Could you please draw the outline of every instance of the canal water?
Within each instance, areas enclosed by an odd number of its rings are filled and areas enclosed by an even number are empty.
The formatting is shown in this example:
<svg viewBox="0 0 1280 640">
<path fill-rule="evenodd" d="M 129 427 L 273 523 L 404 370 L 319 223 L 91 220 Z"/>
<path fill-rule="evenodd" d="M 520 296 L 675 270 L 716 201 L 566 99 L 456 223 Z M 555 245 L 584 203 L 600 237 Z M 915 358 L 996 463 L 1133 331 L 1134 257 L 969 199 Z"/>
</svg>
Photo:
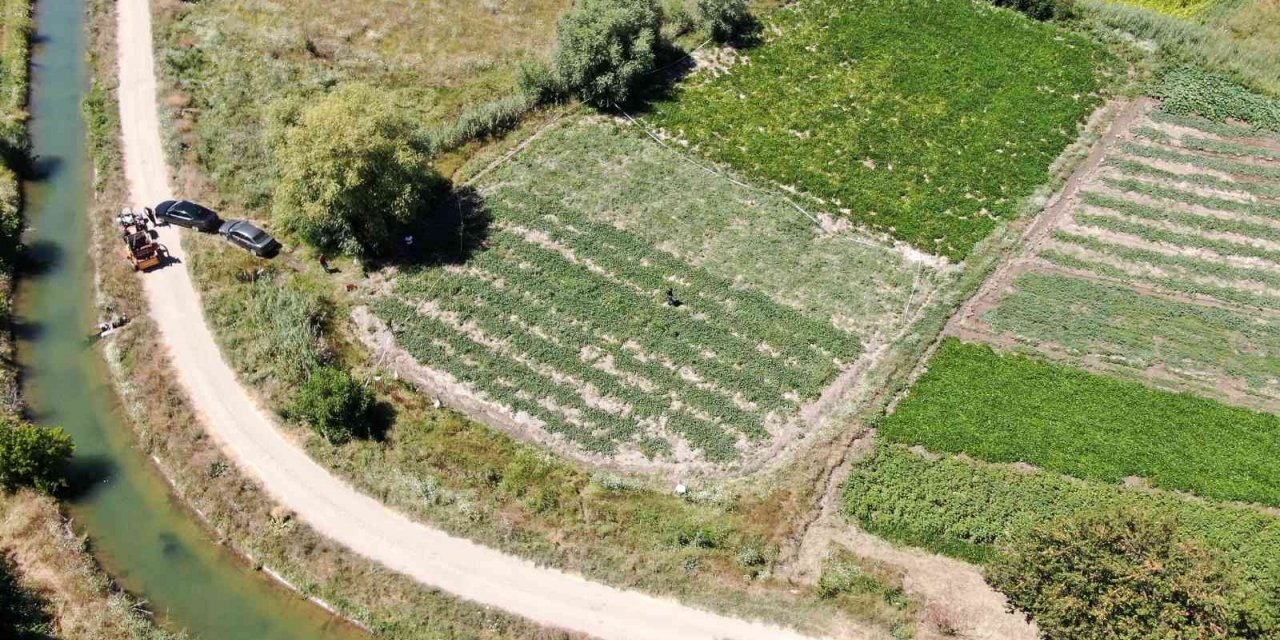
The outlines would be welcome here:
<svg viewBox="0 0 1280 640">
<path fill-rule="evenodd" d="M 88 86 L 84 0 L 36 0 L 36 41 L 33 54 L 30 132 L 35 160 L 32 180 L 25 185 L 29 231 L 26 239 L 32 266 L 20 283 L 15 324 L 25 397 L 32 418 L 40 424 L 64 426 L 77 443 L 72 475 L 75 488 L 68 507 L 77 529 L 88 535 L 95 555 L 122 586 L 147 602 L 165 625 L 204 640 L 345 640 L 363 635 L 292 593 L 274 584 L 211 539 L 190 514 L 172 501 L 167 485 L 137 448 L 108 382 L 103 361 L 86 339 L 95 319 L 92 304 L 92 265 L 89 248 L 90 167 L 81 104 Z"/>
</svg>

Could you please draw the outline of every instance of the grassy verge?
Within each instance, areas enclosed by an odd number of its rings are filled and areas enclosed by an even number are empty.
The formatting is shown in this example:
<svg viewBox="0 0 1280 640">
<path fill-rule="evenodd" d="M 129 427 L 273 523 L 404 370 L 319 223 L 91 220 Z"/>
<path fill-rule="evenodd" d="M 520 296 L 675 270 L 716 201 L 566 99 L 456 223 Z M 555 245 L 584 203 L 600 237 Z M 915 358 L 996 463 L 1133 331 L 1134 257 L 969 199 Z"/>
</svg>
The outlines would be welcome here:
<svg viewBox="0 0 1280 640">
<path fill-rule="evenodd" d="M 1228 406 L 1195 396 L 1158 391 L 1136 382 L 1122 381 L 1017 355 L 999 355 L 988 347 L 947 340 L 928 364 L 928 371 L 882 425 L 881 434 L 892 441 L 920 444 L 933 451 L 963 453 L 994 462 L 1024 462 L 1083 478 L 1117 482 L 1131 475 L 1146 478 L 1159 487 L 1189 491 L 1210 498 L 1280 504 L 1280 476 L 1273 461 L 1280 452 L 1280 417 Z"/>
<path fill-rule="evenodd" d="M 9 556 L 21 571 L 24 583 L 44 606 L 50 619 L 49 631 L 52 636 L 82 640 L 168 640 L 184 637 L 158 628 L 137 601 L 116 588 L 87 551 L 86 540 L 73 534 L 53 499 L 24 490 L 11 495 L 0 494 L 0 554 Z"/>
<path fill-rule="evenodd" d="M 114 98 L 114 13 L 112 2 L 95 0 L 92 7 L 95 83 L 86 104 L 96 176 L 93 218 L 98 224 L 95 255 L 109 257 L 98 264 L 98 301 L 134 318 L 130 331 L 120 332 L 107 348 L 107 359 L 141 447 L 156 459 L 179 499 L 201 515 L 215 534 L 258 566 L 269 567 L 288 579 L 304 595 L 318 597 L 385 638 L 454 638 L 562 640 L 576 636 L 547 628 L 434 591 L 335 545 L 278 509 L 252 481 L 237 473 L 202 429 L 168 370 L 170 364 L 154 337 L 155 330 L 146 314 L 135 273 L 115 256 L 110 214 L 124 198 L 124 179 L 120 163 L 118 113 Z"/>
<path fill-rule="evenodd" d="M 1280 518 L 1252 508 L 1209 503 L 1177 495 L 1076 480 L 1051 473 L 978 463 L 957 457 L 920 456 L 901 445 L 881 443 L 872 456 L 856 465 L 843 490 L 845 512 L 868 531 L 900 542 L 983 563 L 1036 525 L 1050 524 L 1073 514 L 1106 512 L 1126 508 L 1139 508 L 1172 518 L 1187 536 L 1220 551 L 1248 576 L 1249 589 L 1267 611 L 1273 626 L 1257 637 L 1270 637 L 1280 619 Z"/>
<path fill-rule="evenodd" d="M 994 229 L 997 220 L 1012 218 L 1023 200 L 1048 179 L 1047 167 L 1079 134 L 1079 125 L 1101 101 L 1099 92 L 1116 62 L 1101 46 L 1085 38 L 1011 12 L 961 0 L 931 2 L 898 0 L 850 5 L 823 1 L 786 7 L 766 17 L 766 42 L 748 53 L 750 59 L 719 75 L 694 76 L 675 88 L 674 99 L 654 104 L 650 120 L 676 138 L 754 177 L 813 195 L 855 222 L 887 232 L 926 251 L 959 260 Z"/>
</svg>

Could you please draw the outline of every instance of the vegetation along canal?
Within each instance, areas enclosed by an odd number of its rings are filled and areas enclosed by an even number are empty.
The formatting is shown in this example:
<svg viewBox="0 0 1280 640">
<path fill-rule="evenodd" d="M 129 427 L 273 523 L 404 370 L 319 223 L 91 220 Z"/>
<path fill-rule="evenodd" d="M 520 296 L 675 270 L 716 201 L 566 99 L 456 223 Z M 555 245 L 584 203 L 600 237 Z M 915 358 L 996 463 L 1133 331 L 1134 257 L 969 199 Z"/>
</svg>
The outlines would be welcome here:
<svg viewBox="0 0 1280 640">
<path fill-rule="evenodd" d="M 37 178 L 26 186 L 29 232 L 26 240 L 33 265 L 23 280 L 15 323 L 26 398 L 32 418 L 43 424 L 63 426 L 74 438 L 77 447 L 72 476 L 74 491 L 68 508 L 78 528 L 89 535 L 96 556 L 124 587 L 145 600 L 170 625 L 207 640 L 339 639 L 360 635 L 315 606 L 273 584 L 209 538 L 188 513 L 170 501 L 167 485 L 136 447 L 130 430 L 121 418 L 100 357 L 87 338 L 95 319 L 92 307 L 92 264 L 87 252 L 90 228 L 87 217 L 90 184 L 85 129 L 80 109 L 88 82 L 84 0 L 41 0 L 36 7 L 37 30 L 33 60 L 30 126 Z"/>
</svg>

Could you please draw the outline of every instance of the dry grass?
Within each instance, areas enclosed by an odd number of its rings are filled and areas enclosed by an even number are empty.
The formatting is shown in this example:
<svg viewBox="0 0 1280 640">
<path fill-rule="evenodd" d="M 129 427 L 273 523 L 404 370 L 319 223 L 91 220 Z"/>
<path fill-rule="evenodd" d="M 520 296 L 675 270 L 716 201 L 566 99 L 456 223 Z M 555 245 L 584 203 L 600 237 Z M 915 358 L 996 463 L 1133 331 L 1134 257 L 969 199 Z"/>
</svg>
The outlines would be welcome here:
<svg viewBox="0 0 1280 640">
<path fill-rule="evenodd" d="M 147 613 L 130 597 L 116 588 L 87 551 L 85 539 L 72 533 L 53 499 L 24 490 L 12 495 L 0 494 L 0 551 L 12 555 L 21 571 L 25 583 L 50 604 L 57 637 L 81 640 L 161 640 L 180 637 L 155 626 Z"/>
</svg>

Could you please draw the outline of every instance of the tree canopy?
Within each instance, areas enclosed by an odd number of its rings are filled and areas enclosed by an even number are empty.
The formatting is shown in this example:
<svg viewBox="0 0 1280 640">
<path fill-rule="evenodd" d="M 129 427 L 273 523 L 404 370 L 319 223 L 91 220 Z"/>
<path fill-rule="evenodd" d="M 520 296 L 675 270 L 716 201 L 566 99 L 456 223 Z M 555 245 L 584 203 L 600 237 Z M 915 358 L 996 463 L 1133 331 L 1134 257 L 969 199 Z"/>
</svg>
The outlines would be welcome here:
<svg viewBox="0 0 1280 640">
<path fill-rule="evenodd" d="M 301 387 L 290 413 L 335 445 L 344 443 L 356 437 L 367 437 L 371 434 L 370 421 L 374 400 L 370 391 L 351 376 L 347 371 L 331 366 L 316 368 Z"/>
<path fill-rule="evenodd" d="M 7 418 L 0 421 L 0 490 L 13 491 L 20 487 L 29 486 L 46 493 L 51 493 L 65 486 L 64 468 L 73 453 L 74 447 L 71 437 L 60 428 L 46 428 Z"/>
<path fill-rule="evenodd" d="M 1037 623 L 1045 640 L 1147 640 L 1228 638 L 1235 639 L 1275 637 L 1277 621 L 1268 619 L 1239 576 L 1214 554 L 1182 536 L 1175 523 L 1136 511 L 1082 514 L 1053 526 L 1041 526 L 1015 545 L 1013 551 L 991 565 L 988 576 L 994 586 L 1007 595 L 1011 604 Z"/>
<path fill-rule="evenodd" d="M 273 200 L 273 215 L 276 221 L 319 249 L 356 255 L 375 255 L 389 248 L 400 230 L 421 215 L 427 215 L 442 192 L 443 180 L 430 164 L 429 152 L 417 143 L 420 134 L 417 124 L 384 92 L 360 83 L 341 86 L 302 111 L 276 142 L 274 151 L 281 176 Z"/>
<path fill-rule="evenodd" d="M 584 0 L 578 7 L 564 15 L 557 24 L 553 63 L 564 87 L 577 93 L 583 101 L 602 106 L 623 102 L 628 98 L 643 76 L 654 68 L 656 47 L 659 41 L 660 12 L 653 0 Z"/>
</svg>

